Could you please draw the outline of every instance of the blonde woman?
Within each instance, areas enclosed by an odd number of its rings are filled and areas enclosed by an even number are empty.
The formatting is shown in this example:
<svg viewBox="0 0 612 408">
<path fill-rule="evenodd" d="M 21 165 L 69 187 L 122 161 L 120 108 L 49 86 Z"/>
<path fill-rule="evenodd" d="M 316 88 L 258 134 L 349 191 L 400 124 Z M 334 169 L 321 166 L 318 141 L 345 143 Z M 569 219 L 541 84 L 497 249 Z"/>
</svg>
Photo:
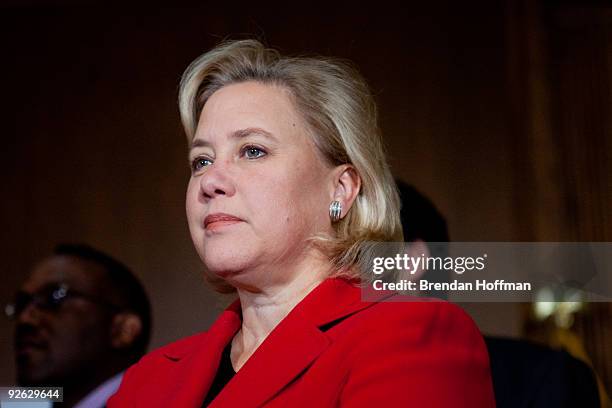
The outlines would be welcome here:
<svg viewBox="0 0 612 408">
<path fill-rule="evenodd" d="M 287 58 L 253 40 L 224 43 L 199 57 L 187 69 L 182 80 L 179 99 L 181 116 L 188 140 L 191 171 L 186 200 L 187 218 L 194 245 L 205 266 L 207 279 L 221 292 L 236 292 L 237 298 L 206 332 L 179 341 L 152 352 L 127 371 L 119 391 L 108 406 L 179 407 L 330 407 L 404 406 L 451 407 L 494 407 L 487 355 L 482 337 L 470 319 L 458 308 L 446 302 L 361 302 L 358 267 L 368 241 L 402 241 L 397 190 L 385 159 L 372 97 L 362 77 L 346 63 L 324 58 Z"/>
</svg>

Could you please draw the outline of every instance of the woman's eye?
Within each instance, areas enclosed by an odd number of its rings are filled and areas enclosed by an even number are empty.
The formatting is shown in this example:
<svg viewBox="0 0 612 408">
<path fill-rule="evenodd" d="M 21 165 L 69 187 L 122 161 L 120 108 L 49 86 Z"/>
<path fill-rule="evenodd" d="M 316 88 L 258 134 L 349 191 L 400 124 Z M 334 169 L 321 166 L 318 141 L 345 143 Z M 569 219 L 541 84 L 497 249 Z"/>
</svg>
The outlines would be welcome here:
<svg viewBox="0 0 612 408">
<path fill-rule="evenodd" d="M 263 149 L 253 146 L 248 146 L 244 148 L 243 152 L 244 156 L 248 159 L 254 159 L 259 158 L 266 155 L 266 153 Z"/>
<path fill-rule="evenodd" d="M 210 159 L 202 157 L 198 157 L 192 161 L 192 165 L 191 166 L 193 171 L 198 171 L 205 167 L 210 165 L 213 163 Z"/>
</svg>

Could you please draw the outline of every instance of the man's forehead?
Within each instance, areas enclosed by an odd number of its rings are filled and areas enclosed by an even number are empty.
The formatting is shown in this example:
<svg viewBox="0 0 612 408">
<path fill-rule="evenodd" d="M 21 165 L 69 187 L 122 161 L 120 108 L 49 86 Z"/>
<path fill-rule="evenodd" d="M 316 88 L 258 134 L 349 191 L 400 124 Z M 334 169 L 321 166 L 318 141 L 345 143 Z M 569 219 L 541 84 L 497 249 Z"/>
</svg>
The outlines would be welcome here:
<svg viewBox="0 0 612 408">
<path fill-rule="evenodd" d="M 34 292 L 46 286 L 54 284 L 64 283 L 71 287 L 81 290 L 86 290 L 95 288 L 103 273 L 102 267 L 92 262 L 68 255 L 55 255 L 45 259 L 36 265 L 22 287 L 22 290 L 29 292 Z"/>
</svg>

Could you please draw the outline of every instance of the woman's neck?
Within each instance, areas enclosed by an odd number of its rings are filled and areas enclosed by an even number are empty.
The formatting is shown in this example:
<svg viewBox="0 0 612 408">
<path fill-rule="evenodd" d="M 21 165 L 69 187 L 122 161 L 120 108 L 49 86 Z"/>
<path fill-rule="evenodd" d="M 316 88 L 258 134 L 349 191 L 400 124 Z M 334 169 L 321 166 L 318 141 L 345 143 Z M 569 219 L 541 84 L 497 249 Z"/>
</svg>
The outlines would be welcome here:
<svg viewBox="0 0 612 408">
<path fill-rule="evenodd" d="M 286 276 L 293 276 L 291 280 L 277 284 L 259 288 L 255 291 L 238 288 L 238 294 L 240 299 L 242 311 L 242 325 L 240 330 L 235 336 L 232 342 L 231 358 L 235 371 L 239 370 L 242 366 L 273 330 L 301 300 L 324 280 L 329 274 L 330 267 L 328 262 L 313 259 L 298 266 L 299 270 L 285 271 Z"/>
</svg>

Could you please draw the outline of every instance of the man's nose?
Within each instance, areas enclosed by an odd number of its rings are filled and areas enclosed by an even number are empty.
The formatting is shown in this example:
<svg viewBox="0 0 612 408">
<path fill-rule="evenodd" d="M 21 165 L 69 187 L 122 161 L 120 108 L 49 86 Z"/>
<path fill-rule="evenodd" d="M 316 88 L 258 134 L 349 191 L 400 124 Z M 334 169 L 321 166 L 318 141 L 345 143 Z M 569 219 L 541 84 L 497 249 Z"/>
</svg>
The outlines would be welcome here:
<svg viewBox="0 0 612 408">
<path fill-rule="evenodd" d="M 19 310 L 15 310 L 14 320 L 19 324 L 30 324 L 34 325 L 38 323 L 41 316 L 41 312 L 36 303 L 32 300 Z"/>
</svg>

